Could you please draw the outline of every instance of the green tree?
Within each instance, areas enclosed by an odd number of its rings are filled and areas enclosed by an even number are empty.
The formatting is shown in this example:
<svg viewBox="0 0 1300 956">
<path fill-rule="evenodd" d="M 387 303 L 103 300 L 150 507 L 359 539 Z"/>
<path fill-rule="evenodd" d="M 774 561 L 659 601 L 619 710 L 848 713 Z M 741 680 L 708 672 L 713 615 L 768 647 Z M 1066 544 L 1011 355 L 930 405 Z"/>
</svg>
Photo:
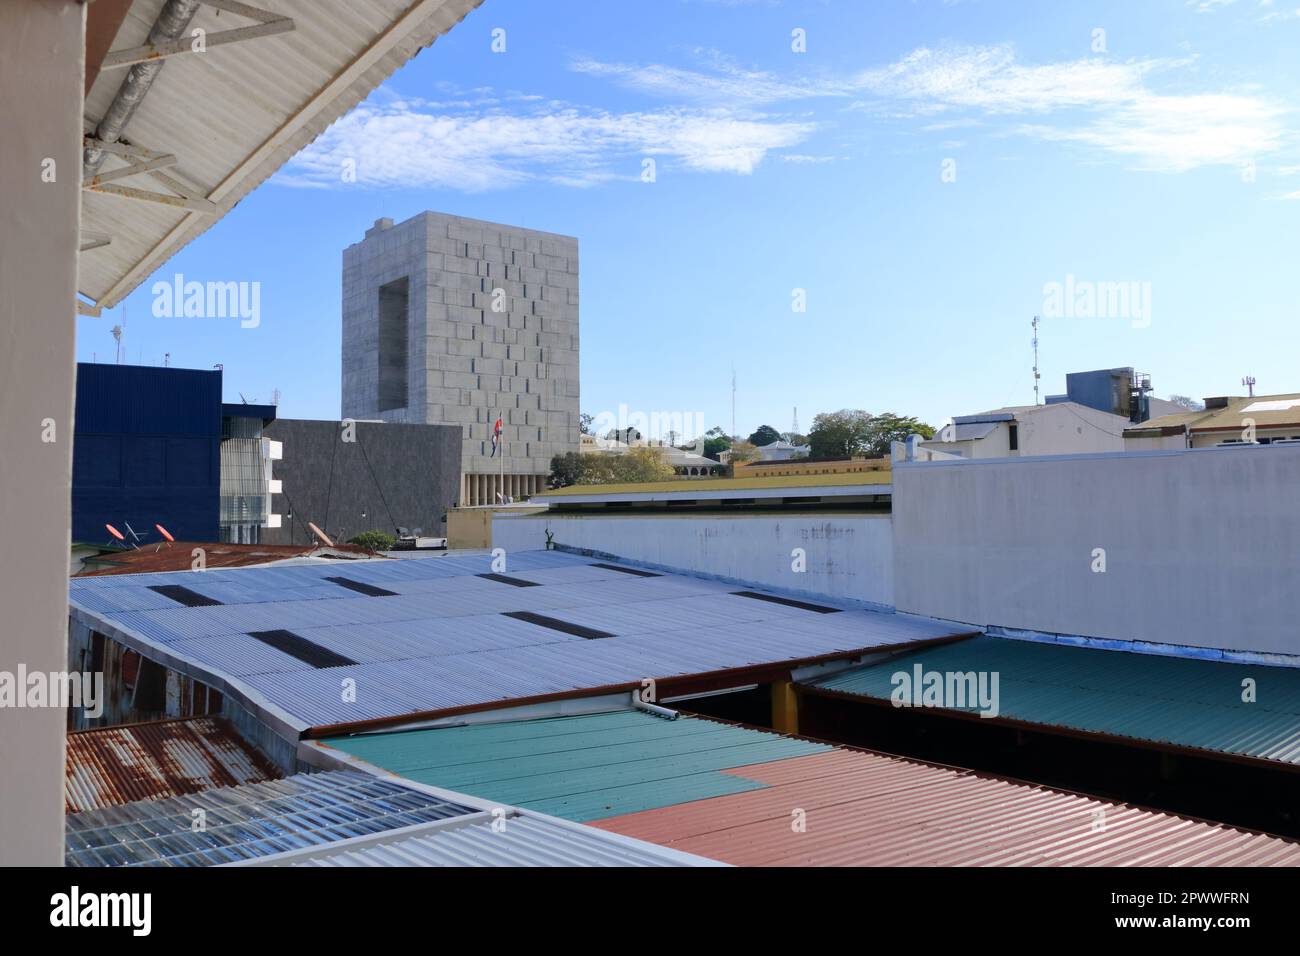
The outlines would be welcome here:
<svg viewBox="0 0 1300 956">
<path fill-rule="evenodd" d="M 355 535 L 347 543 L 357 545 L 373 552 L 392 550 L 396 543 L 396 537 L 379 530 L 371 530 Z"/>
<path fill-rule="evenodd" d="M 591 426 L 594 421 L 594 416 L 587 413 L 580 413 L 580 433 L 590 435 L 591 434 Z"/>
<path fill-rule="evenodd" d="M 926 439 L 932 438 L 935 432 L 933 427 L 913 417 L 900 416 L 889 412 L 872 417 L 863 453 L 869 457 L 886 457 L 890 455 L 892 441 L 905 441 L 911 434 L 917 434 Z"/>
<path fill-rule="evenodd" d="M 872 415 L 864 410 L 843 409 L 837 412 L 817 414 L 808 436 L 812 457 L 838 459 L 849 458 L 863 453 L 869 441 Z"/>
<path fill-rule="evenodd" d="M 933 427 L 913 417 L 901 416 L 890 412 L 874 415 L 862 410 L 847 410 L 820 414 L 816 417 L 808 437 L 812 458 L 885 457 L 889 455 L 892 441 L 903 441 L 912 434 L 918 434 L 925 438 L 934 437 Z"/>
<path fill-rule="evenodd" d="M 549 481 L 549 487 L 555 489 L 566 487 L 580 483 L 583 473 L 583 465 L 582 460 L 585 456 L 575 452 L 564 453 L 552 457 Z"/>
<path fill-rule="evenodd" d="M 781 439 L 780 433 L 773 427 L 769 425 L 762 425 L 750 435 L 748 440 L 752 445 L 760 447 L 769 445 Z"/>
<path fill-rule="evenodd" d="M 673 468 L 660 448 L 641 446 L 628 449 L 625 453 L 611 457 L 613 466 L 609 483 L 631 483 L 654 482 L 670 480 L 674 477 Z"/>
<path fill-rule="evenodd" d="M 730 449 L 733 440 L 718 426 L 716 426 L 705 433 L 704 450 L 703 455 L 716 461 L 720 460 L 720 452 Z"/>
<path fill-rule="evenodd" d="M 731 446 L 729 460 L 731 464 L 738 464 L 755 460 L 758 456 L 757 448 L 752 442 L 744 441 L 738 441 Z"/>
</svg>

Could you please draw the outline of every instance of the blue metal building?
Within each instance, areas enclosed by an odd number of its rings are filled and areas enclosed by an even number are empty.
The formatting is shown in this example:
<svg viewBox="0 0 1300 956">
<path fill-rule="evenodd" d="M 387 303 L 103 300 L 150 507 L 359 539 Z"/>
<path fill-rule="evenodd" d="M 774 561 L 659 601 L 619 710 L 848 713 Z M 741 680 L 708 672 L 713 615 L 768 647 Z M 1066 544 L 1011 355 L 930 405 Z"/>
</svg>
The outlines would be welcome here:
<svg viewBox="0 0 1300 956">
<path fill-rule="evenodd" d="M 99 543 L 109 540 L 105 525 L 110 523 L 126 534 L 128 524 L 148 542 L 160 540 L 155 524 L 162 524 L 177 540 L 218 541 L 218 528 L 222 416 L 222 372 L 107 364 L 77 364 L 72 501 L 72 540 Z"/>
</svg>

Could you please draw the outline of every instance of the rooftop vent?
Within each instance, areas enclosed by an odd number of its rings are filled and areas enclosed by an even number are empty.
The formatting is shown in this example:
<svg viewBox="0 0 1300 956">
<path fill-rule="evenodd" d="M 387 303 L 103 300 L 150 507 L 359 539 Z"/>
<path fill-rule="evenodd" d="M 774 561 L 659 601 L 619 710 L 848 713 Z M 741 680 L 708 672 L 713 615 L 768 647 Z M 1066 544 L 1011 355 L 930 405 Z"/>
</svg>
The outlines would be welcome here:
<svg viewBox="0 0 1300 956">
<path fill-rule="evenodd" d="M 1220 409 L 1227 408 L 1230 400 L 1228 397 L 1208 397 L 1204 399 L 1204 405 L 1206 410 Z"/>
<path fill-rule="evenodd" d="M 393 219 L 386 217 L 375 219 L 374 225 L 370 229 L 366 231 L 365 237 L 369 238 L 374 235 L 387 230 L 393 227 L 394 223 Z"/>
</svg>

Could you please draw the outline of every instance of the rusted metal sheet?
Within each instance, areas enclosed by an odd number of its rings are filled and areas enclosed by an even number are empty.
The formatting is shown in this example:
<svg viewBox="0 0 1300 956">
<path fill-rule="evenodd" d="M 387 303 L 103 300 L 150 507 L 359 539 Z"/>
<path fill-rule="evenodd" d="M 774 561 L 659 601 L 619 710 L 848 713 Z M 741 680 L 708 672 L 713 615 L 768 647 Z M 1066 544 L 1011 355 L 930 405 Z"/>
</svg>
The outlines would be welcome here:
<svg viewBox="0 0 1300 956">
<path fill-rule="evenodd" d="M 266 757 L 244 740 L 227 721 L 212 716 L 185 720 L 168 720 L 68 733 L 65 796 L 66 811 L 73 813 L 139 801 L 191 794 L 210 789 L 278 779 L 281 775 Z"/>
<path fill-rule="evenodd" d="M 150 545 L 137 549 L 107 553 L 83 561 L 84 570 L 74 576 L 83 577 L 195 570 L 197 560 L 194 549 L 202 549 L 203 567 L 210 569 L 258 566 L 294 558 L 316 556 L 328 551 L 330 556 L 368 558 L 373 556 L 363 548 L 353 545 L 337 545 L 331 549 L 319 549 L 314 546 L 216 543 L 176 542 Z"/>
<path fill-rule="evenodd" d="M 749 866 L 979 866 L 1004 865 L 1145 866 L 1300 866 L 1300 845 L 1296 841 L 972 772 L 846 749 L 737 768 L 726 771 L 768 785 L 764 788 L 604 819 L 590 825 L 733 864 Z"/>
</svg>

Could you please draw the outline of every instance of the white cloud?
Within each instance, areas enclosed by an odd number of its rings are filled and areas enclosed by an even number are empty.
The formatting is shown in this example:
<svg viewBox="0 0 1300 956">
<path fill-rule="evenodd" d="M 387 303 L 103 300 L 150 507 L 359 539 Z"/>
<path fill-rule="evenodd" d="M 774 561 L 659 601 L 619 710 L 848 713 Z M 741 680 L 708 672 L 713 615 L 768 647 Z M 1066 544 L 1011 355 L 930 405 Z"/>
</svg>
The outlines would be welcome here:
<svg viewBox="0 0 1300 956">
<path fill-rule="evenodd" d="M 850 110 L 867 112 L 886 123 L 928 118 L 920 130 L 930 132 L 1018 117 L 1038 116 L 1036 122 L 1014 124 L 1012 131 L 1048 140 L 1073 142 L 1117 154 L 1148 170 L 1182 171 L 1212 164 L 1236 164 L 1279 148 L 1285 132 L 1280 120 L 1283 111 L 1253 90 L 1165 93 L 1152 88 L 1154 78 L 1190 65 L 1191 60 L 1086 58 L 1043 64 L 1022 64 L 1012 44 L 920 48 L 885 66 L 864 70 L 851 76 L 784 79 L 768 72 L 743 69 L 714 51 L 695 51 L 697 58 L 710 61 L 706 69 L 602 63 L 588 59 L 573 62 L 570 68 L 588 75 L 606 77 L 646 94 L 753 105 L 807 99 L 848 99 Z"/>
<path fill-rule="evenodd" d="M 1278 111 L 1258 101 L 1231 95 L 1159 96 L 1147 94 L 1109 110 L 1081 128 L 1069 129 L 1038 129 L 1038 133 L 1048 139 L 1069 140 L 1130 156 L 1142 167 L 1177 172 L 1210 165 L 1239 165 L 1279 148 L 1283 133 L 1277 122 Z"/>
<path fill-rule="evenodd" d="M 576 58 L 568 65 L 572 72 L 614 80 L 626 88 L 656 96 L 755 104 L 837 95 L 846 91 L 849 87 L 832 81 L 784 80 L 768 72 L 743 69 L 717 51 L 696 50 L 695 57 L 708 61 L 709 70 L 695 70 L 660 64 L 641 65 L 604 62 L 590 58 Z"/>
<path fill-rule="evenodd" d="M 551 104 L 518 114 L 503 111 L 439 113 L 420 101 L 396 100 L 388 103 L 365 103 L 338 121 L 293 160 L 278 179 L 284 184 L 324 187 L 345 185 L 344 171 L 354 169 L 357 183 L 375 186 L 451 188 L 471 192 L 505 188 L 540 179 L 564 185 L 588 185 L 613 179 L 639 177 L 641 157 L 652 156 L 692 171 L 751 174 L 771 151 L 799 144 L 813 132 L 813 124 L 719 110 L 665 109 L 618 113 Z"/>
</svg>

